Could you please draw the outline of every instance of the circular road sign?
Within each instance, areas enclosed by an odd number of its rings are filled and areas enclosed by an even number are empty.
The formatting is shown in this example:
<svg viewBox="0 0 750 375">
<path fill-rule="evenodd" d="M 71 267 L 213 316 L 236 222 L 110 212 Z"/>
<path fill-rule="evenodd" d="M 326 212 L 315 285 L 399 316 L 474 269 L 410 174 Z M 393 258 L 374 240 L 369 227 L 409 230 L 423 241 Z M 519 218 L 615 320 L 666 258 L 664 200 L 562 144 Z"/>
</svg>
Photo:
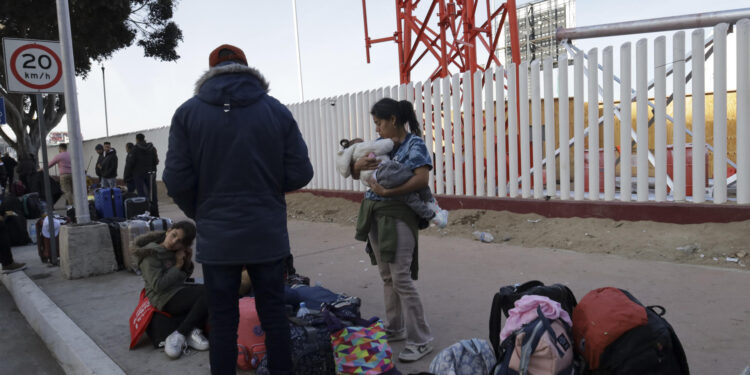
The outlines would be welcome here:
<svg viewBox="0 0 750 375">
<path fill-rule="evenodd" d="M 10 59 L 10 68 L 13 75 L 22 85 L 31 89 L 40 90 L 48 89 L 56 85 L 60 80 L 62 76 L 62 65 L 61 60 L 57 53 L 47 46 L 35 43 L 29 43 L 21 46 L 15 50 Z"/>
</svg>

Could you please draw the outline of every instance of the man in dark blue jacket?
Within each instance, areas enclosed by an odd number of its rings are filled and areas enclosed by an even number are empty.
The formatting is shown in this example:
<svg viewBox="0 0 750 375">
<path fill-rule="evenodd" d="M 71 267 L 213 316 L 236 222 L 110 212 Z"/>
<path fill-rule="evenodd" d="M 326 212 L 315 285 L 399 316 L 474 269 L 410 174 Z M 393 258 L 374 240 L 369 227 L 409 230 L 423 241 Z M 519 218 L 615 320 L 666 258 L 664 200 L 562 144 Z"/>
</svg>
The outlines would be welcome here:
<svg viewBox="0 0 750 375">
<path fill-rule="evenodd" d="M 269 368 L 272 374 L 292 373 L 289 330 L 285 314 L 283 275 L 285 258 L 290 254 L 284 193 L 302 188 L 311 180 L 313 173 L 306 144 L 292 115 L 282 104 L 268 94 L 268 84 L 258 71 L 247 66 L 245 55 L 238 47 L 223 45 L 211 52 L 209 59 L 210 68 L 196 83 L 195 96 L 178 108 L 172 120 L 165 168 L 163 178 L 169 194 L 183 211 L 197 222 L 197 261 L 203 265 L 210 315 L 210 361 L 212 374 L 235 374 L 237 353 L 238 297 L 242 267 L 247 266 L 255 293 L 258 313 L 265 333 Z M 172 345 L 182 344 L 184 340 L 172 340 Z"/>
</svg>

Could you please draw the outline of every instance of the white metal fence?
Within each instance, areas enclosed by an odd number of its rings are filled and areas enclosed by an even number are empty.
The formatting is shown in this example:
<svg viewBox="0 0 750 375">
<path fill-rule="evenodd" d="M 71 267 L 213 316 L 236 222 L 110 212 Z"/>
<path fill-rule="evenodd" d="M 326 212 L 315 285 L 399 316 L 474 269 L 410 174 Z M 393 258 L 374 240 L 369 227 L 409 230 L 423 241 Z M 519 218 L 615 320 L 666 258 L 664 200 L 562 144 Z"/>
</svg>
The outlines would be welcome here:
<svg viewBox="0 0 750 375">
<path fill-rule="evenodd" d="M 643 38 L 636 43 L 634 64 L 630 42 L 620 46 L 619 72 L 614 72 L 613 47 L 585 52 L 567 44 L 568 55 L 504 67 L 496 67 L 485 72 L 464 73 L 430 81 L 384 88 L 289 105 L 308 145 L 316 174 L 307 188 L 364 191 L 360 182 L 341 177 L 334 169 L 334 159 L 340 139 L 360 138 L 371 140 L 377 137 L 369 111 L 375 102 L 384 97 L 410 100 L 423 124 L 425 142 L 434 153 L 435 168 L 430 176 L 430 186 L 436 194 L 544 199 L 549 196 L 565 200 L 680 201 L 727 203 L 736 200 L 740 204 L 750 204 L 750 19 L 736 24 L 736 100 L 730 112 L 736 113 L 736 134 L 727 134 L 727 24 L 717 25 L 706 40 L 703 29 L 693 30 L 687 55 L 684 31 L 672 35 L 672 61 L 666 61 L 666 37 L 653 40 L 651 82 L 649 82 L 649 42 Z M 705 88 L 706 54 L 713 54 L 713 121 L 712 134 L 706 134 Z M 727 141 L 736 137 L 736 161 L 727 157 Z M 686 109 L 686 82 L 690 83 L 692 105 Z M 713 161 L 712 179 L 707 179 L 707 162 L 709 155 Z M 619 97 L 626 100 L 614 101 L 615 84 L 619 84 Z M 686 113 L 692 118 L 692 128 L 686 127 Z M 672 144 L 668 146 L 668 131 L 671 127 Z M 516 93 L 516 69 L 518 73 L 518 101 Z M 737 171 L 729 175 L 727 166 Z M 572 76 L 568 71 L 572 57 Z M 673 94 L 666 96 L 670 85 Z"/>
</svg>

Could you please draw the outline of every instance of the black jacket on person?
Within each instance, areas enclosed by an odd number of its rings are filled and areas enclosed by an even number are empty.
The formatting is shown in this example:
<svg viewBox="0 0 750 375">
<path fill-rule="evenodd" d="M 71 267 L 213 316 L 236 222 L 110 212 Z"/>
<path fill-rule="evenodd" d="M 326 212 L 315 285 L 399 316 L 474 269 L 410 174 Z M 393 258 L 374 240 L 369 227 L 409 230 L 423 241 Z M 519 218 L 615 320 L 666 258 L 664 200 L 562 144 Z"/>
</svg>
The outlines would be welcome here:
<svg viewBox="0 0 750 375">
<path fill-rule="evenodd" d="M 257 70 L 239 64 L 212 67 L 196 84 L 195 96 L 180 106 L 173 116 L 163 179 L 169 194 L 188 217 L 195 219 L 198 228 L 196 249 L 198 262 L 208 264 L 248 264 L 269 262 L 285 258 L 290 254 L 284 193 L 304 187 L 313 177 L 313 169 L 308 156 L 308 150 L 297 124 L 287 108 L 268 94 L 268 84 Z"/>
<path fill-rule="evenodd" d="M 131 151 L 127 153 L 126 158 L 124 169 L 123 180 L 126 182 L 131 181 L 133 178 L 133 161 L 134 157 L 133 150 L 131 150 Z"/>
<path fill-rule="evenodd" d="M 133 156 L 131 172 L 133 177 L 142 176 L 150 172 L 155 172 L 159 161 L 158 159 L 157 152 L 152 143 L 142 142 L 135 144 L 132 152 Z"/>
<path fill-rule="evenodd" d="M 13 175 L 13 174 L 18 163 L 17 164 L 16 160 L 9 156 L 2 156 L 4 157 L 0 158 L 4 164 L 6 170 L 6 174 L 9 176 Z"/>
<path fill-rule="evenodd" d="M 97 160 L 95 168 L 95 173 L 97 177 L 102 178 L 102 165 L 104 158 L 104 153 L 100 154 L 99 153 Z"/>
<path fill-rule="evenodd" d="M 108 153 L 106 152 L 101 163 L 101 178 L 115 178 L 117 175 L 118 160 L 115 149 L 111 148 Z"/>
</svg>

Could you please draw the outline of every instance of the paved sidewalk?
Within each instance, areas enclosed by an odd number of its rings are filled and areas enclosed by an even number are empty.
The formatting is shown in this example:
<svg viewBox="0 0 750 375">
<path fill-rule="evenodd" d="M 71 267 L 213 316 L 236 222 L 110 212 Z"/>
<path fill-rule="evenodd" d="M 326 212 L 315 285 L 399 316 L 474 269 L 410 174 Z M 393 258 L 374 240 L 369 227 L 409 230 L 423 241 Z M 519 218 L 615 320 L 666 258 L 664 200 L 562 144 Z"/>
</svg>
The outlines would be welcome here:
<svg viewBox="0 0 750 375">
<path fill-rule="evenodd" d="M 417 282 L 435 338 L 436 352 L 460 339 L 476 337 L 487 339 L 489 310 L 493 294 L 502 285 L 536 279 L 549 283 L 558 282 L 567 284 L 579 299 L 588 291 L 602 286 L 615 286 L 629 290 L 644 303 L 663 305 L 685 347 L 693 374 L 739 374 L 750 361 L 747 349 L 750 345 L 750 272 L 697 266 L 623 259 L 612 255 L 595 255 L 547 249 L 529 249 L 497 244 L 487 244 L 458 238 L 422 236 L 420 240 L 420 278 Z M 128 319 L 134 308 L 143 282 L 139 276 L 125 272 L 72 281 L 63 280 L 59 270 L 40 265 L 35 247 L 14 248 L 14 257 L 30 265 L 27 273 L 47 295 L 128 374 L 209 374 L 208 354 L 202 351 L 173 362 L 144 340 L 135 350 L 128 350 L 129 336 Z M 293 221 L 288 224 L 297 271 L 333 290 L 360 297 L 363 301 L 362 312 L 364 316 L 383 316 L 382 287 L 376 267 L 370 265 L 362 244 L 353 239 L 354 227 L 332 224 Z M 397 365 L 403 373 L 427 371 L 432 355 L 416 363 Z M 181 217 L 174 206 L 164 206 L 162 215 L 176 219 Z M 394 353 L 403 349 L 403 343 L 394 343 Z"/>
</svg>

